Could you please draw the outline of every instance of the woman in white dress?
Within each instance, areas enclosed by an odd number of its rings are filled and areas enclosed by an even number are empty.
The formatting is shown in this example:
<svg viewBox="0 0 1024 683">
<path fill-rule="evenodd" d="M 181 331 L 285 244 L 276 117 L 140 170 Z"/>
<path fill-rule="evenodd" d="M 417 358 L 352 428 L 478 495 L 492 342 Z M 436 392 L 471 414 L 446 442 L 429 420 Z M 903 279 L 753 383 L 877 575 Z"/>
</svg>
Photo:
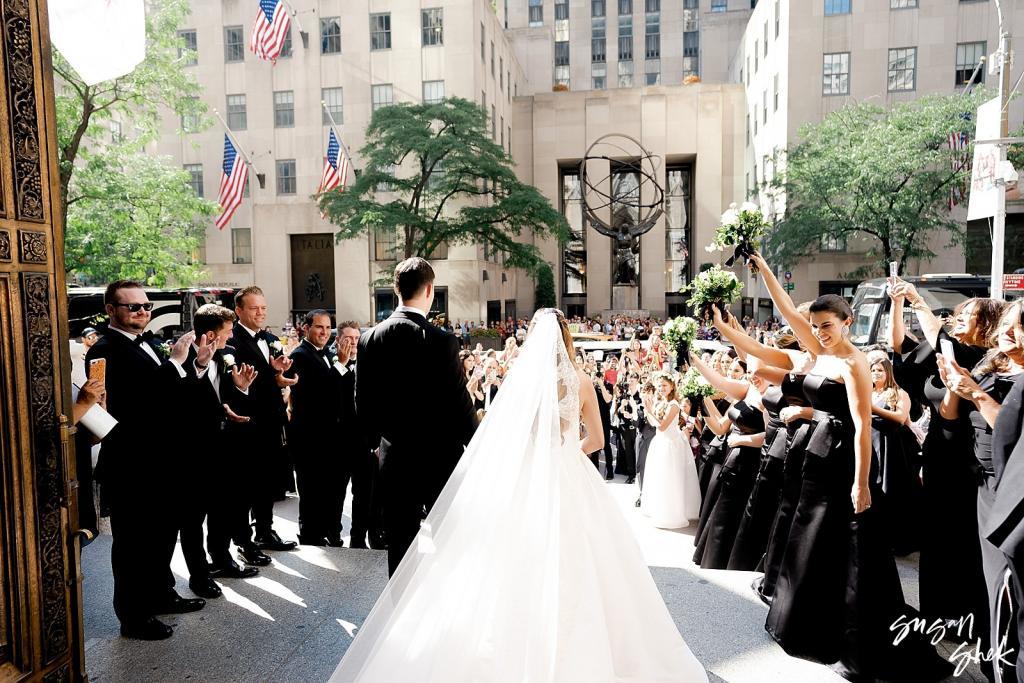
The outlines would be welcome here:
<svg viewBox="0 0 1024 683">
<path fill-rule="evenodd" d="M 645 471 L 645 483 L 640 510 L 650 518 L 653 525 L 660 528 L 673 529 L 686 527 L 700 517 L 700 495 L 698 475 L 692 449 L 688 442 L 688 437 L 679 426 L 681 407 L 676 398 L 676 384 L 668 377 L 662 375 L 659 386 L 659 401 L 646 414 L 649 422 L 658 429 L 652 440 L 647 456 Z"/>
<path fill-rule="evenodd" d="M 601 448 L 603 437 L 593 385 L 572 360 L 572 341 L 563 314 L 550 308 L 537 311 L 526 341 L 499 394 L 423 526 L 418 543 L 412 545 L 357 634 L 330 681 L 349 683 L 630 683 L 707 682 L 707 674 L 682 639 L 656 587 L 628 525 L 585 453 Z M 580 440 L 580 408 L 588 437 Z"/>
</svg>

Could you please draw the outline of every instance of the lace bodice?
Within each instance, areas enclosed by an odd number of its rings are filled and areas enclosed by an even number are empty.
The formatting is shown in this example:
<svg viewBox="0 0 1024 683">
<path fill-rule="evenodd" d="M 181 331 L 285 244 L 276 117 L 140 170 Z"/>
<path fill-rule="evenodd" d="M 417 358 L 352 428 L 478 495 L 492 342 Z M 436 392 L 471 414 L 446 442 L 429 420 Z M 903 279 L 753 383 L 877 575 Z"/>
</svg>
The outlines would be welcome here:
<svg viewBox="0 0 1024 683">
<path fill-rule="evenodd" d="M 579 397 L 580 383 L 576 368 L 568 358 L 563 349 L 559 354 L 557 362 L 558 404 L 560 423 L 560 428 L 563 444 L 568 437 L 579 438 L 580 422 L 580 401 Z"/>
</svg>

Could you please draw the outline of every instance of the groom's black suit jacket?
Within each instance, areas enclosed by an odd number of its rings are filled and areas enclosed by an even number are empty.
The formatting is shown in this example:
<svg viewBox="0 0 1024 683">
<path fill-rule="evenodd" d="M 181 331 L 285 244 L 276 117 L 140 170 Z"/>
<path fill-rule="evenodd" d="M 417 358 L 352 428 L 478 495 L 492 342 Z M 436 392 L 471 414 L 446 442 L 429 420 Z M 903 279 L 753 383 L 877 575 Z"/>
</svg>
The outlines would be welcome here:
<svg viewBox="0 0 1024 683">
<path fill-rule="evenodd" d="M 476 416 L 459 357 L 460 343 L 456 337 L 430 323 L 420 314 L 398 310 L 389 318 L 361 335 L 358 347 L 358 370 L 356 374 L 356 411 L 367 432 L 371 448 L 380 443 L 382 467 L 387 478 L 422 477 L 429 507 L 452 472 L 476 428 Z"/>
<path fill-rule="evenodd" d="M 300 381 L 290 389 L 291 419 L 289 425 L 289 435 L 296 434 L 300 439 L 304 435 L 316 440 L 336 439 L 341 413 L 341 375 L 325 361 L 326 353 L 317 350 L 310 342 L 303 340 L 291 353 L 292 366 L 286 373 L 290 378 L 298 374 Z M 334 447 L 335 443 L 324 441 L 323 445 Z"/>
<path fill-rule="evenodd" d="M 278 339 L 264 331 L 259 331 L 255 337 L 236 322 L 229 345 L 234 348 L 235 363 L 252 365 L 258 373 L 249 390 L 249 399 L 248 403 L 250 422 L 244 425 L 238 425 L 239 431 L 254 441 L 253 446 L 261 449 L 265 447 L 273 451 L 280 448 L 283 430 L 286 420 L 286 407 L 282 397 L 281 388 L 277 386 L 275 371 L 264 357 L 258 345 L 258 340 L 262 338 L 267 341 L 271 359 L 276 354 L 271 346 Z"/>
</svg>

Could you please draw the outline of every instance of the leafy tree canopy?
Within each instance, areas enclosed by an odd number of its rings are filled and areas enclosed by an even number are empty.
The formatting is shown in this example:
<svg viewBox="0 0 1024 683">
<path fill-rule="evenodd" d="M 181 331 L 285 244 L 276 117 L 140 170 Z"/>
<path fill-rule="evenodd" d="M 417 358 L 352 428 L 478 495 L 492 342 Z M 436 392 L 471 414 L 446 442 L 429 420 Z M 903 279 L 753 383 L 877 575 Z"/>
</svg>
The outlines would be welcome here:
<svg viewBox="0 0 1024 683">
<path fill-rule="evenodd" d="M 536 275 L 535 296 L 535 309 L 556 307 L 556 297 L 554 277 L 552 267 L 545 262 L 540 265 Z"/>
<path fill-rule="evenodd" d="M 397 234 L 396 259 L 419 255 L 427 257 L 443 244 L 477 243 L 495 252 L 504 251 L 507 265 L 534 272 L 542 262 L 539 250 L 533 244 L 516 241 L 525 232 L 541 238 L 553 238 L 562 243 L 568 238 L 568 226 L 564 218 L 535 187 L 521 183 L 514 173 L 510 156 L 491 139 L 485 111 L 476 104 L 460 98 L 450 98 L 434 104 L 401 104 L 381 108 L 373 114 L 361 153 L 366 165 L 353 184 L 343 191 L 330 191 L 319 198 L 320 207 L 331 222 L 338 226 L 337 241 L 355 238 L 372 230 L 379 235 Z"/>
<path fill-rule="evenodd" d="M 785 198 L 786 210 L 766 245 L 766 251 L 779 263 L 787 266 L 817 254 L 825 237 L 848 243 L 867 237 L 869 263 L 846 276 L 861 277 L 887 272 L 888 261 L 898 261 L 902 270 L 908 259 L 928 259 L 936 256 L 932 249 L 944 241 L 950 246 L 963 243 L 966 228 L 952 219 L 947 206 L 951 190 L 969 186 L 970 148 L 961 152 L 950 151 L 948 141 L 950 133 L 974 134 L 974 118 L 978 105 L 989 97 L 980 88 L 968 95 L 931 95 L 887 109 L 862 102 L 827 115 L 821 123 L 805 125 L 800 131 L 801 142 L 788 152 L 784 167 L 766 189 Z"/>
</svg>

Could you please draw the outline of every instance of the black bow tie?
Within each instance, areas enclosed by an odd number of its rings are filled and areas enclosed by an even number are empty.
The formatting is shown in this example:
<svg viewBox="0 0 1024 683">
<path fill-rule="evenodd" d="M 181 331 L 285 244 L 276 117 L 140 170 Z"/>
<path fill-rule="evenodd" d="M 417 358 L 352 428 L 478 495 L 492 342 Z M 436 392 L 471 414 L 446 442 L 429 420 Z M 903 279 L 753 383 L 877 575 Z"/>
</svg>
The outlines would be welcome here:
<svg viewBox="0 0 1024 683">
<path fill-rule="evenodd" d="M 151 331 L 146 331 L 136 337 L 135 343 L 139 345 L 152 341 L 154 337 L 154 333 Z"/>
</svg>

